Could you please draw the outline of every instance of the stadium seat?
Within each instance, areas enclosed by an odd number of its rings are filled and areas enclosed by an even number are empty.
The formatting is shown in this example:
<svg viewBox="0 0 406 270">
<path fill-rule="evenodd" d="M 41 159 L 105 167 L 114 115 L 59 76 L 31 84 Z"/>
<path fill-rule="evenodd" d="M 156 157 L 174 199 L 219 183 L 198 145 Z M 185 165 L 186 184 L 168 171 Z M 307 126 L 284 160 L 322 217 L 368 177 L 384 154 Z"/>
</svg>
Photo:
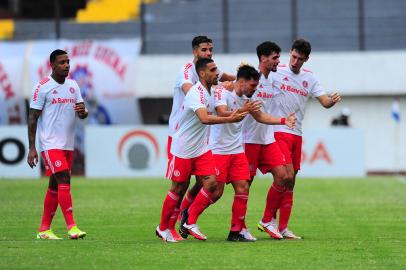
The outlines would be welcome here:
<svg viewBox="0 0 406 270">
<path fill-rule="evenodd" d="M 14 34 L 14 21 L 11 19 L 2 19 L 4 20 L 0 20 L 0 40 L 3 39 L 12 39 Z"/>
<path fill-rule="evenodd" d="M 113 23 L 131 20 L 139 17 L 142 1 L 143 0 L 92 0 L 94 1 L 89 1 L 85 8 L 78 11 L 76 18 L 76 21 L 80 23 L 95 23 L 108 22 Z M 144 3 L 148 4 L 149 3 L 157 2 L 157 0 L 144 0 Z"/>
</svg>

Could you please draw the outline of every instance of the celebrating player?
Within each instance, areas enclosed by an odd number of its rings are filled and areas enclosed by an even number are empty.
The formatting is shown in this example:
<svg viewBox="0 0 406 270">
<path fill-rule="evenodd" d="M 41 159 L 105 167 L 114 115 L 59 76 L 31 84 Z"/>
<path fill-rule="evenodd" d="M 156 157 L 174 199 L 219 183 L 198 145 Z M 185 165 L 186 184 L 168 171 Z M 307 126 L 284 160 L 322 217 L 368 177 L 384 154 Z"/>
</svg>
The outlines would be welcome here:
<svg viewBox="0 0 406 270">
<path fill-rule="evenodd" d="M 302 141 L 302 123 L 304 118 L 306 106 L 309 97 L 315 97 L 325 109 L 333 106 L 341 100 L 341 96 L 336 92 L 328 96 L 311 71 L 302 67 L 304 63 L 308 60 L 311 50 L 311 46 L 309 42 L 303 39 L 298 39 L 293 42 L 290 53 L 289 65 L 280 65 L 274 77 L 274 86 L 279 90 L 275 98 L 275 106 L 272 107 L 272 112 L 276 115 L 284 115 L 288 112 L 294 111 L 297 116 L 297 125 L 292 130 L 283 126 L 274 126 L 275 138 L 286 159 L 288 176 L 286 191 L 284 191 L 279 213 L 279 230 L 285 238 L 294 239 L 301 239 L 287 228 L 291 211 L 293 204 L 293 192 L 296 176 L 300 168 Z M 275 218 L 272 223 L 276 224 Z"/>
<path fill-rule="evenodd" d="M 173 136 L 173 141 L 170 149 L 172 156 L 168 161 L 167 178 L 172 180 L 172 184 L 163 204 L 160 224 L 156 229 L 157 236 L 168 242 L 176 242 L 169 228 L 169 223 L 170 219 L 183 196 L 189 184 L 190 175 L 200 176 L 203 181 L 203 187 L 192 204 L 189 209 L 189 222 L 183 225 L 185 233 L 191 234 L 199 240 L 205 240 L 206 238 L 199 230 L 199 226 L 195 224 L 198 217 L 211 202 L 211 194 L 216 189 L 215 170 L 214 160 L 211 152 L 208 147 L 209 126 L 208 125 L 241 121 L 247 113 L 235 112 L 227 117 L 221 117 L 212 115 L 214 108 L 210 104 L 211 86 L 216 85 L 219 77 L 217 67 L 213 60 L 208 58 L 201 58 L 196 63 L 196 71 L 199 76 L 199 81 L 192 87 L 186 95 L 182 108 L 182 112 L 179 118 L 176 131 Z"/>
<path fill-rule="evenodd" d="M 211 39 L 206 36 L 195 36 L 192 41 L 192 46 L 194 58 L 193 61 L 187 63 L 181 67 L 177 74 L 173 97 L 172 109 L 169 120 L 169 132 L 167 148 L 168 159 L 171 159 L 171 155 L 170 151 L 172 140 L 172 136 L 179 127 L 177 126 L 182 110 L 182 106 L 185 96 L 192 86 L 198 82 L 199 78 L 195 68 L 195 65 L 198 60 L 203 58 L 207 58 L 211 59 L 213 55 L 213 43 Z M 180 209 L 188 208 L 191 203 L 192 202 L 202 186 L 201 179 L 197 178 L 195 184 L 188 192 L 181 204 Z M 177 207 L 172 216 L 169 225 L 170 230 L 172 231 L 172 235 L 178 240 L 182 239 L 175 230 L 176 221 L 179 214 L 179 207 Z M 235 80 L 235 76 L 219 71 L 219 75 L 220 81 L 231 81 Z"/>
<path fill-rule="evenodd" d="M 210 134 L 210 147 L 213 153 L 216 165 L 216 178 L 218 183 L 216 192 L 214 194 L 212 200 L 215 201 L 221 197 L 226 183 L 231 183 L 234 189 L 235 193 L 232 209 L 232 215 L 230 232 L 227 240 L 249 242 L 256 241 L 247 228 L 245 222 L 249 192 L 250 171 L 247 159 L 244 153 L 242 138 L 242 123 L 238 122 L 212 126 Z M 222 116 L 227 116 L 237 110 L 250 112 L 255 118 L 265 124 L 280 124 L 282 119 L 273 117 L 260 110 L 262 101 L 248 102 L 248 99 L 252 97 L 258 84 L 260 75 L 257 70 L 248 65 L 243 65 L 239 67 L 237 74 L 237 81 L 234 85 L 234 90 L 230 92 L 221 87 L 217 88 L 214 95 L 214 103 L 217 115 Z M 295 120 L 294 116 L 289 116 L 285 123 L 292 128 Z"/>
<path fill-rule="evenodd" d="M 71 194 L 70 189 L 70 175 L 72 164 L 74 144 L 74 129 L 76 113 L 81 120 L 88 116 L 80 91 L 79 87 L 75 81 L 67 78 L 70 69 L 69 58 L 66 52 L 61 50 L 55 50 L 50 55 L 50 61 L 52 68 L 52 74 L 39 82 L 34 89 L 29 112 L 28 129 L 29 151 L 27 161 L 31 169 L 38 164 L 38 156 L 35 144 L 37 128 L 38 125 L 39 145 L 39 149 L 45 163 L 46 175 L 50 176 L 48 189 L 45 198 L 42 220 L 37 237 L 39 239 L 62 239 L 55 235 L 50 226 L 54 215 L 59 204 L 63 213 L 67 227 L 69 238 L 74 239 L 82 238 L 86 236 L 86 232 L 79 230 L 74 220 Z"/>
</svg>

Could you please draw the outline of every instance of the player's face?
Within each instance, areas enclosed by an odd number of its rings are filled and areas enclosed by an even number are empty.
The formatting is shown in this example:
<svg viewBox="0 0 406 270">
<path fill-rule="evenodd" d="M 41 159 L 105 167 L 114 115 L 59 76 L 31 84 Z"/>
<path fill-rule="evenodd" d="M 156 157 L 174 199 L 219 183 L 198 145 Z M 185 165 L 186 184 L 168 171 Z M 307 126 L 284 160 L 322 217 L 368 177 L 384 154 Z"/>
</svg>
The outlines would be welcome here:
<svg viewBox="0 0 406 270">
<path fill-rule="evenodd" d="M 267 69 L 270 71 L 275 72 L 277 71 L 277 66 L 279 65 L 280 61 L 280 54 L 275 52 L 274 52 L 267 56 L 263 56 L 261 57 L 262 61 Z"/>
<path fill-rule="evenodd" d="M 217 67 L 215 63 L 213 62 L 209 63 L 208 63 L 205 70 L 205 78 L 206 82 L 212 85 L 217 85 L 219 77 L 219 75 Z"/>
<path fill-rule="evenodd" d="M 256 88 L 258 85 L 259 81 L 257 80 L 252 79 L 250 80 L 244 80 L 243 94 L 248 97 L 252 97 L 252 96 L 256 90 Z"/>
<path fill-rule="evenodd" d="M 69 73 L 70 66 L 70 62 L 69 58 L 67 54 L 62 54 L 64 55 L 60 55 L 56 56 L 56 60 L 54 62 L 52 66 L 53 72 L 57 75 L 63 77 L 67 77 Z"/>
<path fill-rule="evenodd" d="M 303 65 L 308 59 L 305 55 L 300 53 L 295 50 L 291 50 L 290 55 L 290 59 L 289 64 L 290 68 L 293 73 L 297 74 L 299 73 L 301 68 Z"/>
<path fill-rule="evenodd" d="M 213 55 L 213 44 L 211 43 L 201 43 L 198 48 L 194 49 L 194 51 L 193 52 L 195 57 L 197 57 L 197 59 L 207 58 L 211 59 Z"/>
</svg>

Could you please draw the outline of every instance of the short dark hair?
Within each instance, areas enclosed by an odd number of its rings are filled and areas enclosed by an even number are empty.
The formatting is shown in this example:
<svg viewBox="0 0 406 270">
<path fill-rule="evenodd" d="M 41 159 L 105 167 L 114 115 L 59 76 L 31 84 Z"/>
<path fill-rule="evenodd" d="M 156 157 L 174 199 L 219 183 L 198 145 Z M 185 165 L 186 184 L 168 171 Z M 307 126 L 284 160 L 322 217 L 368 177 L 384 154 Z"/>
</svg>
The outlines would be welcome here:
<svg viewBox="0 0 406 270">
<path fill-rule="evenodd" d="M 256 50 L 259 61 L 261 58 L 261 56 L 268 56 L 272 54 L 273 53 L 279 53 L 281 52 L 281 48 L 275 43 L 270 41 L 265 41 L 257 46 Z"/>
<path fill-rule="evenodd" d="M 239 67 L 237 73 L 237 80 L 241 78 L 248 80 L 255 79 L 253 80 L 258 81 L 260 76 L 259 72 L 256 69 L 249 65 L 243 65 Z"/>
<path fill-rule="evenodd" d="M 67 52 L 59 49 L 57 49 L 53 51 L 50 55 L 50 63 L 53 63 L 56 59 L 57 56 L 67 54 Z"/>
<path fill-rule="evenodd" d="M 192 47 L 193 49 L 198 48 L 200 44 L 205 43 L 212 43 L 212 39 L 211 39 L 206 36 L 197 36 L 193 38 L 192 43 Z"/>
<path fill-rule="evenodd" d="M 212 59 L 208 58 L 202 58 L 198 60 L 197 61 L 195 65 L 195 68 L 198 75 L 199 75 L 199 71 L 204 70 L 206 67 L 208 63 L 215 62 Z"/>
<path fill-rule="evenodd" d="M 294 41 L 291 48 L 292 51 L 295 50 L 301 54 L 303 54 L 307 57 L 310 55 L 311 51 L 311 46 L 310 42 L 309 42 L 304 39 L 298 39 Z"/>
</svg>

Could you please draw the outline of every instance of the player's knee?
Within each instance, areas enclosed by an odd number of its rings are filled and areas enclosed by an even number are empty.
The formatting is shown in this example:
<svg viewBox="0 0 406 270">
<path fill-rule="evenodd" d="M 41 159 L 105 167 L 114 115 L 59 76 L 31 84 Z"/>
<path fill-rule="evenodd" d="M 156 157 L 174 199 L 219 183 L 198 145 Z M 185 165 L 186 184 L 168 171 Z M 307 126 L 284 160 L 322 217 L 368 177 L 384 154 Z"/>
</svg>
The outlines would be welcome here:
<svg viewBox="0 0 406 270">
<path fill-rule="evenodd" d="M 70 172 L 67 170 L 63 170 L 65 171 L 58 172 L 53 175 L 54 179 L 56 179 L 57 184 L 70 184 Z"/>
<path fill-rule="evenodd" d="M 177 194 L 178 195 L 182 195 L 186 192 L 187 188 L 187 183 L 181 183 L 173 181 L 172 180 L 172 185 L 170 191 Z"/>
</svg>

